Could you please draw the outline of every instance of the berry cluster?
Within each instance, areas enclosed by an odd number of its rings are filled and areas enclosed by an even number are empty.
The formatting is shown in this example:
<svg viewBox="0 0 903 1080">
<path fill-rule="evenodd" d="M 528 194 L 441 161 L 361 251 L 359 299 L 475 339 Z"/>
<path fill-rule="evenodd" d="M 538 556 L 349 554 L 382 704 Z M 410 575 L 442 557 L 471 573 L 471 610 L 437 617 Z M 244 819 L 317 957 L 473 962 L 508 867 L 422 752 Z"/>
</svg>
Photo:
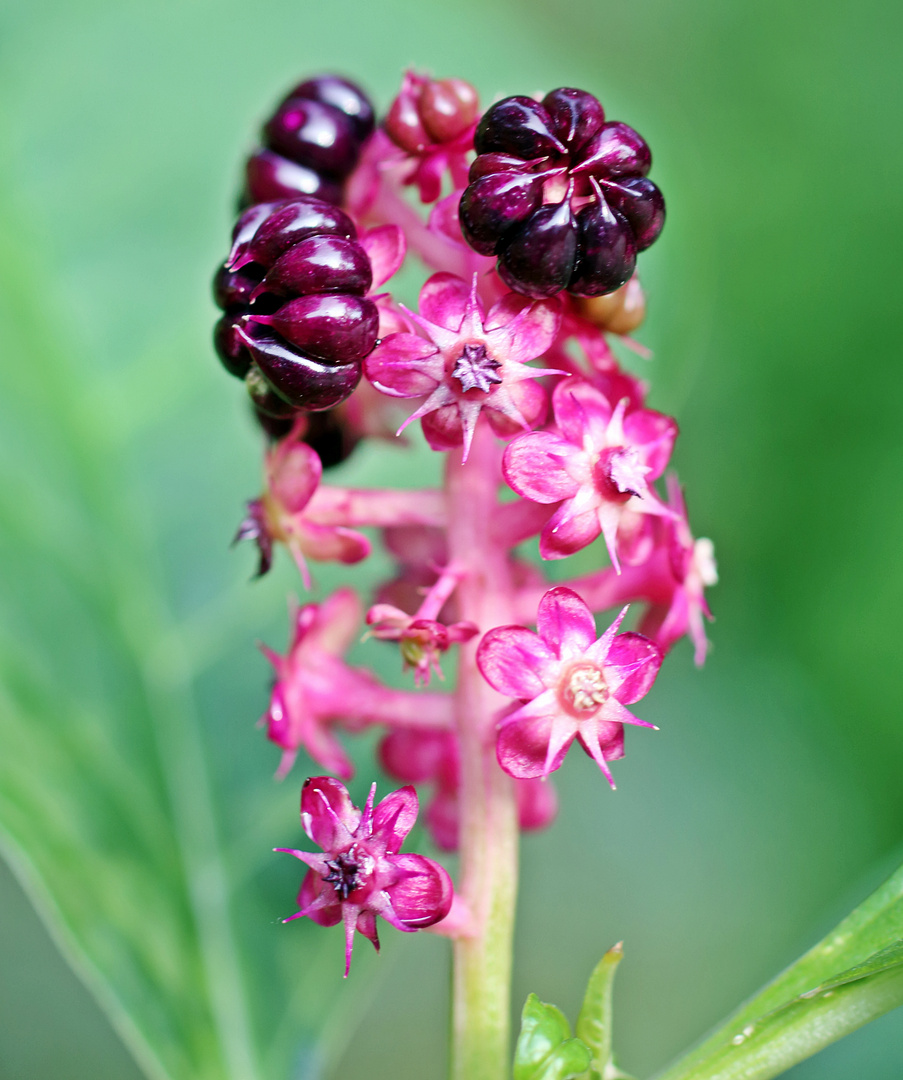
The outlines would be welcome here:
<svg viewBox="0 0 903 1080">
<path fill-rule="evenodd" d="M 263 128 L 263 146 L 246 161 L 244 204 L 285 199 L 301 194 L 311 195 L 336 205 L 342 202 L 342 185 L 357 163 L 362 146 L 373 131 L 375 119 L 372 104 L 362 90 L 353 83 L 331 74 L 306 80 L 295 87 L 283 100 Z"/>
<path fill-rule="evenodd" d="M 548 93 L 541 103 L 523 96 L 508 97 L 490 108 L 479 123 L 475 137 L 476 159 L 471 167 L 469 184 L 460 202 L 460 221 L 465 236 L 473 248 L 484 255 L 498 255 L 498 274 L 511 289 L 534 298 L 550 297 L 565 289 L 576 295 L 595 296 L 610 293 L 627 282 L 634 270 L 637 253 L 649 247 L 661 232 L 665 215 L 664 200 L 658 188 L 647 178 L 652 156 L 643 138 L 625 123 L 606 121 L 602 105 L 591 94 L 572 88 L 559 88 Z"/>
<path fill-rule="evenodd" d="M 368 608 L 349 587 L 294 612 L 292 637 L 284 654 L 264 649 L 276 675 L 262 723 L 282 754 L 278 775 L 286 776 L 300 751 L 344 780 L 353 773 L 342 735 L 380 727 L 379 758 L 386 774 L 417 786 L 426 798 L 425 825 L 439 849 L 460 848 L 464 867 L 480 862 L 492 821 L 526 829 L 547 827 L 556 812 L 550 777 L 574 743 L 590 755 L 613 785 L 611 763 L 624 755 L 626 725 L 651 727 L 630 709 L 651 688 L 666 652 L 687 636 L 701 664 L 706 652 L 707 588 L 717 580 L 710 542 L 693 538 L 677 478 L 665 476 L 678 432 L 676 420 L 647 406 L 647 385 L 619 365 L 608 336 L 631 334 L 643 319 L 646 298 L 634 272 L 636 257 L 662 229 L 665 203 L 647 174 L 650 150 L 633 128 L 607 120 L 596 97 L 564 87 L 543 98 L 507 97 L 480 117 L 476 93 L 467 83 L 409 73 L 379 130 L 360 90 L 328 75 L 297 87 L 266 126 L 267 148 L 251 159 L 248 198 L 254 200 L 235 225 L 232 250 L 216 278 L 217 348 L 228 371 L 245 380 L 261 422 L 273 439 L 265 454 L 265 491 L 249 504 L 237 538 L 255 541 L 264 574 L 278 544 L 288 549 L 309 588 L 311 562 L 360 563 L 371 555 L 373 529 L 397 565 Z M 339 782 L 320 777 L 306 788 L 304 827 L 325 853 L 294 852 L 309 866 L 297 912 L 325 925 L 344 921 L 349 952 L 355 928 L 376 943 L 376 915 L 407 931 L 437 921 L 440 933 L 481 935 L 473 913 L 489 909 L 473 891 L 452 908 L 448 881 L 426 860 L 396 851 L 418 805 L 412 790 L 357 811 Z M 324 471 L 364 439 L 399 433 L 416 419 L 431 449 L 450 453 L 443 490 L 356 489 L 324 483 Z M 394 645 L 415 687 L 398 690 L 344 657 L 361 634 Z M 517 551 L 535 536 L 543 560 L 561 560 L 595 544 L 599 567 L 554 589 Z M 410 248 L 430 270 L 413 311 L 378 289 L 398 270 Z M 275 157 L 329 186 L 306 192 L 254 185 Z M 457 653 L 458 687 L 450 694 L 428 685 L 452 650 Z M 383 807 L 406 815 L 402 832 L 383 831 Z M 430 209 L 423 217 L 405 189 L 412 184 Z M 485 802 L 494 792 L 509 804 L 497 814 Z M 620 632 L 628 604 L 635 629 Z M 309 827 L 320 813 L 337 827 Z M 515 781 L 497 785 L 499 768 Z"/>
<path fill-rule="evenodd" d="M 217 325 L 214 340 L 223 363 L 232 374 L 244 379 L 258 412 L 275 420 L 290 417 L 299 409 L 314 411 L 332 408 L 350 394 L 361 377 L 361 362 L 376 344 L 379 322 L 377 306 L 365 296 L 373 281 L 370 260 L 357 239 L 356 227 L 345 212 L 316 198 L 303 196 L 277 203 L 259 203 L 245 211 L 235 227 L 232 251 L 213 282 L 216 302 L 226 312 Z"/>
</svg>

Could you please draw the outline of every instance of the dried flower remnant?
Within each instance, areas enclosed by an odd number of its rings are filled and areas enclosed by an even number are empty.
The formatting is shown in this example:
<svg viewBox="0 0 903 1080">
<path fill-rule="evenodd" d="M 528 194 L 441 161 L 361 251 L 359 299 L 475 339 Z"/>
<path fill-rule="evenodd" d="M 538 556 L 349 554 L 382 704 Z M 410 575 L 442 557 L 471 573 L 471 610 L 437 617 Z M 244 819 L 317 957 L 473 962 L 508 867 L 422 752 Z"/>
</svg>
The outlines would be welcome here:
<svg viewBox="0 0 903 1080">
<path fill-rule="evenodd" d="M 283 921 L 307 916 L 324 927 L 343 923 L 346 943 L 345 976 L 349 974 L 355 930 L 363 934 L 379 949 L 377 915 L 405 933 L 435 925 L 450 912 L 454 893 L 451 880 L 442 866 L 425 856 L 400 853 L 401 845 L 417 820 L 418 798 L 410 785 L 391 793 L 374 808 L 376 784 L 372 785 L 363 811 L 353 805 L 346 788 L 331 776 L 306 779 L 301 794 L 301 819 L 306 835 L 321 847 L 322 855 L 283 847 L 275 850 L 294 855 L 309 867 L 298 896 L 299 911 Z"/>
</svg>

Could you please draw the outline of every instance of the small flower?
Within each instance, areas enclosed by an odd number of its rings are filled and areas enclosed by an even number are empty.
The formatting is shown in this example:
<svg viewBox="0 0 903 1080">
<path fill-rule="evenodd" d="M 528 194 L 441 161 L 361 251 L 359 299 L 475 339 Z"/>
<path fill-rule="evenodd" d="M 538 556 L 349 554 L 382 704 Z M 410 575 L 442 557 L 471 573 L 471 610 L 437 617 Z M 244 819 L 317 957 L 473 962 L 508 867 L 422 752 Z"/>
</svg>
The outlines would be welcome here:
<svg viewBox="0 0 903 1080">
<path fill-rule="evenodd" d="M 434 619 L 415 617 L 390 604 L 381 603 L 372 606 L 367 613 L 366 619 L 371 635 L 379 639 L 399 642 L 406 669 L 413 668 L 415 675 L 415 683 L 419 686 L 428 686 L 432 670 L 443 679 L 439 658 L 440 653 L 448 650 L 452 644 L 468 641 L 478 632 L 477 626 L 471 622 L 459 622 L 448 625 Z"/>
<path fill-rule="evenodd" d="M 662 654 L 656 644 L 638 633 L 616 634 L 627 608 L 597 640 L 593 616 L 583 600 L 569 588 L 557 587 L 547 592 L 539 603 L 536 633 L 515 625 L 493 628 L 483 637 L 477 650 L 477 663 L 486 681 L 497 690 L 524 703 L 501 720 L 496 753 L 502 768 L 515 778 L 545 776 L 559 768 L 575 737 L 598 765 L 614 788 L 607 762 L 623 756 L 623 724 L 628 723 L 655 728 L 625 709 L 648 693 L 662 663 Z"/>
<path fill-rule="evenodd" d="M 544 418 L 547 406 L 546 391 L 534 380 L 545 375 L 563 375 L 559 370 L 527 367 L 527 362 L 541 356 L 553 343 L 560 323 L 559 305 L 554 301 L 530 302 L 508 293 L 486 313 L 477 295 L 477 276 L 470 287 L 464 280 L 449 273 L 438 273 L 429 278 L 420 292 L 420 315 L 408 314 L 427 337 L 398 332 L 383 339 L 364 365 L 367 378 L 382 392 L 395 397 L 426 397 L 405 424 L 420 417 L 427 440 L 433 449 L 444 450 L 463 445 L 466 459 L 477 422 L 483 409 L 495 433 L 504 438 L 530 428 Z"/>
<path fill-rule="evenodd" d="M 343 587 L 321 604 L 308 604 L 295 610 L 293 637 L 286 655 L 282 656 L 265 646 L 260 648 L 273 666 L 276 677 L 267 711 L 260 721 L 266 726 L 268 738 L 284 750 L 277 776 L 283 778 L 290 770 L 299 749 L 303 748 L 319 764 L 347 779 L 353 774 L 351 763 L 331 730 L 337 719 L 353 718 L 359 694 L 376 693 L 375 686 L 365 674 L 347 666 L 341 658 L 357 636 L 362 616 L 361 604 L 353 590 Z"/>
<path fill-rule="evenodd" d="M 603 534 L 612 564 L 619 570 L 618 529 L 625 516 L 633 513 L 668 516 L 673 513 L 648 485 L 665 471 L 677 433 L 677 422 L 663 414 L 642 408 L 628 410 L 628 398 L 622 398 L 614 407 L 600 389 L 583 380 L 571 379 L 555 388 L 553 406 L 558 433 L 550 431 L 529 432 L 516 438 L 506 449 L 502 465 L 506 481 L 518 494 L 538 503 L 561 503 L 541 533 L 540 552 L 545 559 L 562 558 L 584 547 Z"/>
<path fill-rule="evenodd" d="M 409 785 L 390 794 L 373 810 L 376 783 L 372 785 L 363 811 L 353 805 L 345 786 L 329 776 L 306 779 L 301 794 L 301 819 L 306 835 L 321 847 L 322 855 L 282 847 L 275 850 L 292 854 L 309 867 L 298 896 L 299 911 L 283 922 L 306 916 L 322 926 L 344 925 L 346 944 L 345 978 L 349 973 L 355 929 L 380 949 L 375 917 L 380 916 L 402 932 L 412 932 L 435 924 L 447 916 L 453 900 L 453 884 L 444 868 L 425 856 L 400 853 L 399 849 L 416 821 L 419 806 L 416 792 Z"/>
<path fill-rule="evenodd" d="M 711 620 L 712 616 L 705 595 L 705 588 L 717 585 L 718 575 L 712 541 L 707 538 L 694 539 L 689 524 L 682 492 L 676 477 L 670 474 L 667 480 L 670 507 L 675 511 L 675 518 L 660 518 L 659 527 L 664 534 L 649 562 L 650 569 L 655 565 L 657 589 L 666 598 L 651 605 L 644 616 L 640 626 L 642 632 L 654 640 L 665 653 L 686 633 L 694 643 L 694 659 L 697 666 L 703 666 L 708 648 L 703 618 Z"/>
<path fill-rule="evenodd" d="M 256 540 L 259 551 L 259 577 L 271 568 L 273 542 L 284 542 L 294 557 L 306 587 L 311 587 L 305 557 L 320 561 L 339 561 L 346 564 L 360 561 L 369 555 L 371 542 L 362 534 L 341 526 L 326 526 L 311 521 L 305 512 L 318 487 L 322 472 L 322 464 L 315 450 L 293 432 L 266 453 L 267 489 L 261 497 L 246 504 L 248 512 L 235 537 L 235 542 L 247 539 Z"/>
</svg>

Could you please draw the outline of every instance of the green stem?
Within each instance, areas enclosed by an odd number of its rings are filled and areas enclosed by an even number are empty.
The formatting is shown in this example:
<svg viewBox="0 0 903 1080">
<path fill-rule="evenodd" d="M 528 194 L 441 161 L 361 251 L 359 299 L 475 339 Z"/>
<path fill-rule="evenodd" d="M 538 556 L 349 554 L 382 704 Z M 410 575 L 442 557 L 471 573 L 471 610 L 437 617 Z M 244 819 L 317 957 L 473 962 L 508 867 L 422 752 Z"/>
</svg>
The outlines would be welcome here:
<svg viewBox="0 0 903 1080">
<path fill-rule="evenodd" d="M 518 829 L 514 783 L 497 765 L 494 746 L 494 715 L 505 701 L 487 685 L 475 664 L 476 640 L 461 648 L 456 695 L 456 720 L 460 742 L 461 772 L 460 797 L 460 894 L 474 920 L 474 934 L 457 940 L 454 947 L 451 1080 L 503 1080 L 510 1075 L 510 990 L 518 853 Z M 467 464 L 460 464 L 454 451 L 449 456 L 447 484 L 450 559 L 463 570 L 458 593 L 460 618 L 471 620 L 482 630 L 512 622 L 512 586 L 506 553 L 493 543 L 489 530 L 496 501 L 499 471 L 498 449 L 490 431 L 479 425 Z"/>
</svg>

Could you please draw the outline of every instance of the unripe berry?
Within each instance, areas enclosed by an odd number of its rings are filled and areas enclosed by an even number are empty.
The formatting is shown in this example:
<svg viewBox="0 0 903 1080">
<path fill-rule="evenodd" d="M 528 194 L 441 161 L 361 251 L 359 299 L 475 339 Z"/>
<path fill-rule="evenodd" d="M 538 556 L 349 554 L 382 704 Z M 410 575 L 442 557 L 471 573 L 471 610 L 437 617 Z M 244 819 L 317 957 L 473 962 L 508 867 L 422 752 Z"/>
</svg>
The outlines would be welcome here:
<svg viewBox="0 0 903 1080">
<path fill-rule="evenodd" d="M 621 335 L 631 334 L 642 324 L 646 310 L 645 295 L 638 279 L 635 274 L 625 285 L 613 292 L 603 296 L 581 297 L 577 299 L 578 310 L 582 316 L 602 330 Z"/>
<path fill-rule="evenodd" d="M 477 119 L 479 104 L 477 92 L 471 84 L 459 79 L 451 78 L 429 82 L 424 86 L 419 103 L 419 112 L 423 125 L 434 143 L 442 143 L 451 141 L 459 136 Z"/>
</svg>

